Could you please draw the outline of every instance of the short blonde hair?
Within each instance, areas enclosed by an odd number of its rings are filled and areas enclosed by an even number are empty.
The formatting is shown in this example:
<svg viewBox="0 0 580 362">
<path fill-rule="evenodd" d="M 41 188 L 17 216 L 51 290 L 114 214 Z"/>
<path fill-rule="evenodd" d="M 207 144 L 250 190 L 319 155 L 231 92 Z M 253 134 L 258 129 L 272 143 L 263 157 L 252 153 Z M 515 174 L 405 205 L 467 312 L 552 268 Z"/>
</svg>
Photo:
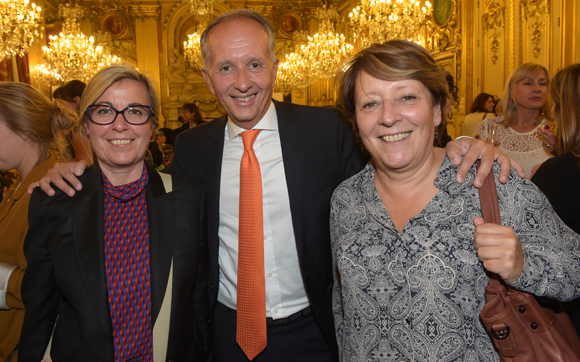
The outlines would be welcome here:
<svg viewBox="0 0 580 362">
<path fill-rule="evenodd" d="M 118 82 L 124 80 L 132 80 L 141 84 L 146 88 L 149 98 L 152 114 L 151 119 L 154 125 L 154 130 L 156 130 L 159 124 L 159 113 L 160 109 L 159 102 L 159 97 L 154 87 L 153 81 L 146 75 L 137 71 L 134 67 L 127 65 L 112 65 L 101 70 L 90 80 L 82 96 L 80 104 L 79 123 L 79 132 L 85 134 L 85 124 L 90 121 L 86 113 L 88 107 L 94 103 L 109 87 Z"/>
<path fill-rule="evenodd" d="M 501 100 L 501 113 L 504 118 L 504 123 L 506 127 L 511 125 L 512 122 L 516 119 L 517 113 L 516 88 L 516 84 L 522 80 L 540 71 L 544 71 L 549 85 L 550 81 L 550 73 L 544 66 L 533 63 L 524 63 L 514 70 L 510 75 L 506 84 Z M 548 98 L 540 113 L 550 120 L 553 120 L 545 111 L 548 105 L 550 104 Z M 538 122 L 542 120 L 539 118 Z"/>
<path fill-rule="evenodd" d="M 550 92 L 554 105 L 554 110 L 559 114 L 560 119 L 557 150 L 559 155 L 570 152 L 580 153 L 580 64 L 573 64 L 560 71 L 554 76 L 550 88 Z"/>
<path fill-rule="evenodd" d="M 21 136 L 37 146 L 39 153 L 39 160 L 44 158 L 50 145 L 54 144 L 61 157 L 65 160 L 70 160 L 71 156 L 66 149 L 63 132 L 67 132 L 75 126 L 76 115 L 68 109 L 59 107 L 34 88 L 27 84 L 14 82 L 0 82 L 0 120 L 13 132 Z"/>
</svg>

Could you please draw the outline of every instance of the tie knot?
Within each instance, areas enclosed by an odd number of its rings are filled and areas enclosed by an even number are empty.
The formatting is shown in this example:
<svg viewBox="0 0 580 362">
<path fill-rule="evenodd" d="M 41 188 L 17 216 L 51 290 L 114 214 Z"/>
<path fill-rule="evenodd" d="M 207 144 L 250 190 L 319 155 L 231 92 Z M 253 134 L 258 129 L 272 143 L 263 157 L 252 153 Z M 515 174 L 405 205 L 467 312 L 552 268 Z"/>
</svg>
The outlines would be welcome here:
<svg viewBox="0 0 580 362">
<path fill-rule="evenodd" d="M 253 145 L 257 137 L 261 130 L 255 130 L 257 129 L 253 130 L 247 131 L 241 133 L 242 138 L 245 152 L 246 151 L 251 150 L 253 150 Z"/>
</svg>

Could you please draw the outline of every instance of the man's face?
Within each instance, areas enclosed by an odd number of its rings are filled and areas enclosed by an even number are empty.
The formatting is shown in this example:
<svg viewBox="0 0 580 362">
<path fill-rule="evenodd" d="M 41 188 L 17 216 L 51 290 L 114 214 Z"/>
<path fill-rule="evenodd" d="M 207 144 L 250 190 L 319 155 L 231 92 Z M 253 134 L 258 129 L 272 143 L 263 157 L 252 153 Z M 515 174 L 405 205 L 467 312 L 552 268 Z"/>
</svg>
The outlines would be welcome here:
<svg viewBox="0 0 580 362">
<path fill-rule="evenodd" d="M 218 25 L 211 30 L 207 39 L 207 47 L 210 57 L 209 69 L 204 68 L 202 73 L 211 91 L 218 99 L 232 121 L 244 129 L 250 129 L 258 123 L 267 111 L 270 105 L 278 67 L 278 59 L 272 65 L 268 44 L 268 35 L 265 29 L 256 21 L 242 18 L 227 21 Z"/>
</svg>

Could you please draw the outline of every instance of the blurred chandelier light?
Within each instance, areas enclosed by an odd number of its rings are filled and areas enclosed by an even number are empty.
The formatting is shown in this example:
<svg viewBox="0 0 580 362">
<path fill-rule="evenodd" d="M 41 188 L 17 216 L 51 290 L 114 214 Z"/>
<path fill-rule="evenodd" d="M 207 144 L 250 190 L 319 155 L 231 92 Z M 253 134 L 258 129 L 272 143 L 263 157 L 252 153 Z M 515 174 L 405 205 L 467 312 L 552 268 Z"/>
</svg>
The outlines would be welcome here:
<svg viewBox="0 0 580 362">
<path fill-rule="evenodd" d="M 338 18 L 338 14 L 334 6 L 330 6 L 328 9 L 324 6 L 317 10 L 317 18 L 319 22 L 319 32 L 308 38 L 308 42 L 305 46 L 301 46 L 301 55 L 308 63 L 312 70 L 312 75 L 319 78 L 328 79 L 333 77 L 345 58 L 352 54 L 353 46 L 346 42 L 343 34 L 335 33 L 334 22 Z"/>
<path fill-rule="evenodd" d="M 209 19 L 213 11 L 213 7 L 215 3 L 220 3 L 224 0 L 190 0 L 190 11 L 198 17 L 200 18 L 207 19 L 207 23 L 209 23 Z"/>
<path fill-rule="evenodd" d="M 311 76 L 311 70 L 306 59 L 305 59 L 297 53 L 286 54 L 285 61 L 280 63 L 278 67 L 278 71 L 276 79 L 276 90 L 281 91 L 287 91 L 293 88 L 306 88 L 313 80 Z"/>
<path fill-rule="evenodd" d="M 39 36 L 40 8 L 33 3 L 29 6 L 29 0 L 0 0 L 0 61 L 15 55 L 22 56 L 28 52 L 29 47 L 35 36 Z"/>
<path fill-rule="evenodd" d="M 188 61 L 190 66 L 195 70 L 200 70 L 203 66 L 203 59 L 201 51 L 200 42 L 200 38 L 204 28 L 205 28 L 205 24 L 199 24 L 197 28 L 196 33 L 188 35 L 188 41 L 184 41 L 184 58 Z"/>
<path fill-rule="evenodd" d="M 421 26 L 431 24 L 431 3 L 427 0 L 422 8 L 420 0 L 361 0 L 361 5 L 356 7 L 349 15 L 355 40 L 362 47 L 367 47 L 373 43 L 382 43 L 391 39 L 402 39 L 409 40 L 415 38 Z"/>
<path fill-rule="evenodd" d="M 47 65 L 38 66 L 35 68 L 36 74 L 45 74 L 45 79 L 50 76 L 54 75 L 53 81 L 61 80 L 65 82 L 75 79 L 88 82 L 97 71 L 106 66 L 121 62 L 120 58 L 110 54 L 109 50 L 101 46 L 96 46 L 93 36 L 88 38 L 80 32 L 80 26 L 78 20 L 82 15 L 82 10 L 77 6 L 72 7 L 68 4 L 65 5 L 59 4 L 59 13 L 64 20 L 63 31 L 57 36 L 50 36 L 50 45 L 43 47 L 44 59 Z"/>
</svg>

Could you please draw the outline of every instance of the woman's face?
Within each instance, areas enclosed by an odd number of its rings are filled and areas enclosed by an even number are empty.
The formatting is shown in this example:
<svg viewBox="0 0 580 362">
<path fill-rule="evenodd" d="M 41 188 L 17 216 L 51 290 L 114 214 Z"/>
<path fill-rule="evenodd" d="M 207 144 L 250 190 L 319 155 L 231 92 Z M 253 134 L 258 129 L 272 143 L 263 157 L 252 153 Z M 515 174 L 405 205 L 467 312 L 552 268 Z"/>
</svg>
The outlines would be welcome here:
<svg viewBox="0 0 580 362">
<path fill-rule="evenodd" d="M 492 113 L 494 108 L 494 101 L 493 97 L 489 97 L 489 98 L 484 105 L 484 107 L 487 113 Z"/>
<path fill-rule="evenodd" d="M 132 170 L 140 174 L 144 157 L 154 129 L 154 124 L 151 120 L 143 125 L 132 125 L 126 122 L 122 114 L 118 114 L 113 123 L 106 125 L 95 124 L 89 120 L 85 123 L 85 128 L 91 142 L 92 147 L 97 157 L 99 164 L 109 178 L 108 170 L 114 174 L 118 172 L 126 173 Z M 111 85 L 93 104 L 109 105 L 120 111 L 129 106 L 142 105 L 150 106 L 149 95 L 144 85 L 133 80 L 121 80 Z"/>
<path fill-rule="evenodd" d="M 421 166 L 425 163 L 431 154 L 433 149 L 434 128 L 441 123 L 441 111 L 439 105 L 433 105 L 430 93 L 421 82 L 414 80 L 386 81 L 375 78 L 367 73 L 362 71 L 356 82 L 355 95 L 357 123 L 359 128 L 362 141 L 374 160 L 379 170 L 403 170 L 410 167 Z"/>
<path fill-rule="evenodd" d="M 515 96 L 518 106 L 527 109 L 539 109 L 545 105 L 548 92 L 548 80 L 547 75 L 544 70 L 540 70 L 523 79 L 516 83 L 515 92 Z"/>
</svg>

